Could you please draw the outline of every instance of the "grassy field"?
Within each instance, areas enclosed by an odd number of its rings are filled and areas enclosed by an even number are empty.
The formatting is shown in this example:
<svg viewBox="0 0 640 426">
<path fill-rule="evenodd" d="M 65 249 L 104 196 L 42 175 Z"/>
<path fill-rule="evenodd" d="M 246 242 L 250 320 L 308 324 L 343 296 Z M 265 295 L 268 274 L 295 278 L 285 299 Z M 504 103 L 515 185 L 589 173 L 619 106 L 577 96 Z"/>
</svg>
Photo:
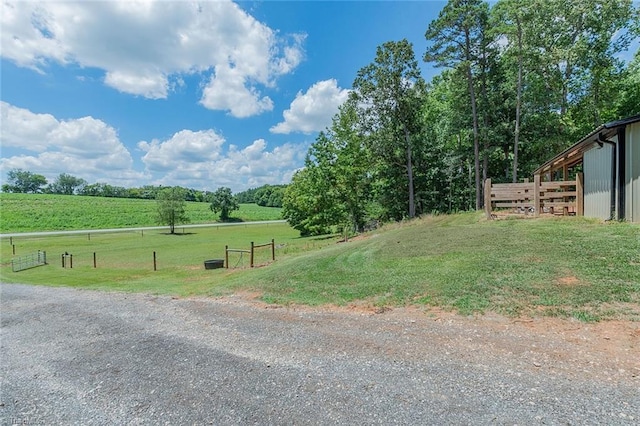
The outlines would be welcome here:
<svg viewBox="0 0 640 426">
<path fill-rule="evenodd" d="M 602 223 L 581 218 L 568 218 L 486 221 L 477 213 L 424 218 L 408 223 L 390 225 L 344 244 L 334 238 L 301 238 L 287 225 L 225 227 L 199 229 L 190 234 L 172 236 L 159 233 L 136 233 L 63 237 L 15 240 L 19 253 L 47 249 L 51 265 L 17 273 L 11 273 L 8 241 L 2 240 L 0 277 L 3 282 L 18 282 L 146 292 L 162 294 L 219 296 L 236 292 L 249 292 L 261 295 L 262 300 L 276 304 L 341 305 L 357 304 L 374 307 L 409 305 L 442 307 L 465 314 L 492 311 L 511 316 L 528 315 L 571 317 L 586 321 L 616 318 L 640 320 L 640 226 L 622 223 Z M 248 248 L 249 242 L 265 243 L 272 238 L 276 239 L 278 260 L 267 267 L 248 269 L 248 258 L 232 257 L 230 264 L 245 269 L 225 270 L 204 270 L 203 260 L 224 257 L 224 244 L 237 248 Z M 66 251 L 74 254 L 74 270 L 62 269 L 59 255 Z M 152 271 L 152 251 L 158 252 L 158 271 Z M 92 254 L 95 250 L 98 257 L 98 269 L 92 268 Z M 269 253 L 265 250 L 257 262 L 266 261 Z"/>
<path fill-rule="evenodd" d="M 38 237 L 16 237 L 0 239 L 0 281 L 5 282 L 14 282 L 106 290 L 116 290 L 185 296 L 197 294 L 206 294 L 233 272 L 218 270 L 204 270 L 204 260 L 224 258 L 225 245 L 238 249 L 249 249 L 252 241 L 258 244 L 267 243 L 274 239 L 277 247 L 276 252 L 277 259 L 332 244 L 332 239 L 299 238 L 298 233 L 286 224 L 274 224 L 217 226 L 190 229 L 186 232 L 172 235 L 157 230 L 140 232 L 99 233 Z M 10 242 L 15 246 L 17 257 L 42 250 L 47 253 L 48 265 L 14 273 L 11 269 L 12 249 Z M 229 263 L 239 271 L 249 266 L 249 254 L 231 254 Z M 271 251 L 266 248 L 256 252 L 255 264 L 264 264 L 270 261 Z M 66 260 L 66 268 L 62 268 L 62 253 L 72 254 L 73 269 L 69 268 L 70 258 Z M 157 271 L 153 270 L 153 255 L 155 251 Z M 93 264 L 93 253 L 96 254 L 96 269 Z"/>
<path fill-rule="evenodd" d="M 159 225 L 155 220 L 157 208 L 156 200 L 150 200 L 37 194 L 22 194 L 0 193 L 0 233 L 85 229 L 117 228 Z M 232 218 L 244 221 L 281 220 L 281 209 L 277 208 L 260 207 L 254 204 L 241 204 L 240 210 L 232 212 Z M 209 208 L 209 203 L 187 202 L 186 207 L 190 222 L 195 224 L 216 222 L 219 218 Z"/>
</svg>

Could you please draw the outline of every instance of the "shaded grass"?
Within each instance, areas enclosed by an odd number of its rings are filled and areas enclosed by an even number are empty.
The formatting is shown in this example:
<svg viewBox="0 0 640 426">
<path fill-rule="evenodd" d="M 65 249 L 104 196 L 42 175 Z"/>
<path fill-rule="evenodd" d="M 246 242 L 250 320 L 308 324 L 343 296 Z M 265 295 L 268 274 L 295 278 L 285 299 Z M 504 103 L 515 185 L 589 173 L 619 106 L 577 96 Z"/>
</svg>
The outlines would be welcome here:
<svg viewBox="0 0 640 426">
<path fill-rule="evenodd" d="M 8 233 L 40 231 L 115 228 L 150 226 L 159 225 L 156 221 L 157 211 L 157 204 L 155 200 L 130 199 L 99 197 L 55 195 L 47 194 L 22 194 L 0 193 L 0 233 Z M 281 209 L 277 208 L 262 207 L 255 204 L 241 204 L 239 210 L 231 213 L 232 218 L 241 221 L 281 220 Z M 187 215 L 193 224 L 217 222 L 218 216 L 209 209 L 209 203 L 199 202 L 186 202 Z"/>
<path fill-rule="evenodd" d="M 181 237 L 145 232 L 144 237 L 134 233 L 88 236 L 73 236 L 17 241 L 20 252 L 43 249 L 58 256 L 65 251 L 74 253 L 74 270 L 62 269 L 55 257 L 49 266 L 13 274 L 8 269 L 8 243 L 3 240 L 1 278 L 6 281 L 169 294 L 218 296 L 238 292 L 258 293 L 267 302 L 281 304 L 334 305 L 363 304 L 375 307 L 411 305 L 440 307 L 467 314 L 495 311 L 509 316 L 546 315 L 575 318 L 584 321 L 618 318 L 640 320 L 640 227 L 636 224 L 606 223 L 580 218 L 570 218 L 485 221 L 480 214 L 467 214 L 429 217 L 406 223 L 394 224 L 347 243 L 337 243 L 337 238 L 299 238 L 296 231 L 285 225 L 204 228 Z M 250 241 L 262 243 L 276 238 L 278 261 L 265 268 L 206 271 L 201 263 L 206 259 L 223 257 L 225 243 L 234 248 L 248 248 Z M 159 271 L 152 271 L 152 250 L 158 251 Z M 230 258 L 231 265 L 248 266 L 248 258 Z M 98 250 L 99 269 L 92 269 L 90 255 Z M 265 262 L 270 253 L 266 250 L 260 254 L 257 263 Z"/>
</svg>

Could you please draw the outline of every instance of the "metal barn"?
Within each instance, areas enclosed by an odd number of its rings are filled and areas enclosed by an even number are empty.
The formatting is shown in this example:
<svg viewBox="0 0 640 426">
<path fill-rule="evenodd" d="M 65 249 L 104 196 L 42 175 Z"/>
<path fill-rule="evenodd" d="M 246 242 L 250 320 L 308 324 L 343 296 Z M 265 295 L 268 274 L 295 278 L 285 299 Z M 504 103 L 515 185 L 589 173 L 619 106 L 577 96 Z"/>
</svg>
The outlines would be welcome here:
<svg viewBox="0 0 640 426">
<path fill-rule="evenodd" d="M 581 166 L 584 178 L 583 193 L 583 211 L 585 216 L 603 219 L 617 219 L 640 223 L 640 114 L 625 119 L 611 122 L 600 126 L 575 144 L 545 163 L 533 173 L 537 179 L 549 181 L 559 175 L 563 180 L 567 180 L 570 169 Z"/>
</svg>

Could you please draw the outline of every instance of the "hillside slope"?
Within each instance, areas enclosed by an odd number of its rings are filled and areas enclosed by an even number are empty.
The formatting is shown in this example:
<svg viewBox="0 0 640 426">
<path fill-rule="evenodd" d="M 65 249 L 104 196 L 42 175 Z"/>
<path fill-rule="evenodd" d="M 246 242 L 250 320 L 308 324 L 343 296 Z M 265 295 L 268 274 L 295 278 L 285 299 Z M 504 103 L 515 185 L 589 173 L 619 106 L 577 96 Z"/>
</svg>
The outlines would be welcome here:
<svg viewBox="0 0 640 426">
<path fill-rule="evenodd" d="M 623 316 L 640 318 L 640 226 L 621 223 L 603 223 L 579 218 L 485 221 L 477 213 L 431 217 L 404 224 L 392 225 L 359 240 L 340 244 L 283 261 L 269 267 L 235 276 L 215 292 L 243 289 L 261 292 L 263 300 L 278 304 L 300 303 L 313 305 L 328 304 L 342 305 L 361 304 L 380 307 L 411 304 L 438 306 L 467 313 L 490 310 L 509 315 L 536 313 L 557 316 L 572 316 L 586 321 Z"/>
</svg>

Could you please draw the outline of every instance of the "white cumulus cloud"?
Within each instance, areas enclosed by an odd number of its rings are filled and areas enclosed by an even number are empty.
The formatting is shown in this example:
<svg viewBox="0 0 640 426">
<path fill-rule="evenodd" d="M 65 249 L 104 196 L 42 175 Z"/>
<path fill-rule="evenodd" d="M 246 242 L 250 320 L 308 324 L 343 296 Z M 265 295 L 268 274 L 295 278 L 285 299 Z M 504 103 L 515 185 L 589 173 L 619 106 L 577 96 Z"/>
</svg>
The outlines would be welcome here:
<svg viewBox="0 0 640 426">
<path fill-rule="evenodd" d="M 226 157 L 214 162 L 210 175 L 211 181 L 220 182 L 219 186 L 228 186 L 236 191 L 261 186 L 265 184 L 282 184 L 289 183 L 294 172 L 302 166 L 306 149 L 298 144 L 286 144 L 276 147 L 269 152 L 267 142 L 263 139 L 258 139 L 242 150 L 232 144 Z"/>
<path fill-rule="evenodd" d="M 283 184 L 289 182 L 294 172 L 303 165 L 307 145 L 289 143 L 269 149 L 265 139 L 257 139 L 244 148 L 228 144 L 223 136 L 211 129 L 198 131 L 186 129 L 177 132 L 166 140 L 139 141 L 135 152 L 144 166 L 144 171 L 135 170 L 133 156 L 120 140 L 115 129 L 101 120 L 91 117 L 61 120 L 50 114 L 40 114 L 0 101 L 0 118 L 2 125 L 0 144 L 3 149 L 0 168 L 4 176 L 10 169 L 19 168 L 43 175 L 51 182 L 62 172 L 85 179 L 90 183 L 102 182 L 125 187 L 138 187 L 146 184 L 177 185 L 185 187 L 212 191 L 225 185 L 236 192 L 265 184 Z"/>
<path fill-rule="evenodd" d="M 219 158 L 225 139 L 212 130 L 200 131 L 183 130 L 176 133 L 168 140 L 162 142 L 154 139 L 151 143 L 144 141 L 138 142 L 138 148 L 147 153 L 141 158 L 148 169 L 153 172 L 162 171 L 169 171 L 179 168 L 185 168 L 185 164 L 187 165 L 205 163 Z"/>
<path fill-rule="evenodd" d="M 0 101 L 0 115 L 2 123 L 2 131 L 0 135 L 0 144 L 5 148 L 13 148 L 18 154 L 0 159 L 0 167 L 5 172 L 14 168 L 20 168 L 44 175 L 51 181 L 61 173 L 68 173 L 85 179 L 91 182 L 102 180 L 117 181 L 123 184 L 139 179 L 141 175 L 132 170 L 133 160 L 130 153 L 119 139 L 116 130 L 102 121 L 91 117 L 68 120 L 59 120 L 49 114 L 39 114 Z"/>
<path fill-rule="evenodd" d="M 233 2 L 226 0 L 195 3 L 183 1 L 124 1 L 32 2 L 4 0 L 0 19 L 2 56 L 21 66 L 45 72 L 49 63 L 72 64 L 105 70 L 104 83 L 120 91 L 153 99 L 167 98 L 172 90 L 171 81 L 187 74 L 201 75 L 204 83 L 201 104 L 209 109 L 228 110 L 232 116 L 245 117 L 272 109 L 272 99 L 261 94 L 260 89 L 273 87 L 278 76 L 292 72 L 303 59 L 304 34 L 281 35 L 249 15 Z"/>
<path fill-rule="evenodd" d="M 288 109 L 283 112 L 284 121 L 274 126 L 269 130 L 273 133 L 288 134 L 294 132 L 298 132 L 309 133 L 322 130 L 331 124 L 331 119 L 338 111 L 339 106 L 343 104 L 347 99 L 349 94 L 349 90 L 339 88 L 336 79 L 320 81 L 309 88 L 306 93 L 298 92 L 298 93 Z"/>
<path fill-rule="evenodd" d="M 153 184 L 175 185 L 212 191 L 223 186 L 230 187 L 234 192 L 266 184 L 277 184 L 288 183 L 294 171 L 301 166 L 306 149 L 298 144 L 285 144 L 268 151 L 266 140 L 260 139 L 256 140 L 246 147 L 240 148 L 234 145 L 225 146 L 225 139 L 212 130 L 198 131 L 182 130 L 165 141 L 139 142 L 138 147 L 146 153 L 142 158 L 147 174 L 153 176 Z"/>
<path fill-rule="evenodd" d="M 260 98 L 259 92 L 254 88 L 248 88 L 246 85 L 246 77 L 235 69 L 231 69 L 226 66 L 216 67 L 215 76 L 211 77 L 209 84 L 204 89 L 201 104 L 208 108 L 213 110 L 224 109 L 228 109 L 233 116 L 240 118 L 256 115 L 262 112 L 272 110 L 273 106 L 272 100 L 267 96 Z"/>
</svg>

